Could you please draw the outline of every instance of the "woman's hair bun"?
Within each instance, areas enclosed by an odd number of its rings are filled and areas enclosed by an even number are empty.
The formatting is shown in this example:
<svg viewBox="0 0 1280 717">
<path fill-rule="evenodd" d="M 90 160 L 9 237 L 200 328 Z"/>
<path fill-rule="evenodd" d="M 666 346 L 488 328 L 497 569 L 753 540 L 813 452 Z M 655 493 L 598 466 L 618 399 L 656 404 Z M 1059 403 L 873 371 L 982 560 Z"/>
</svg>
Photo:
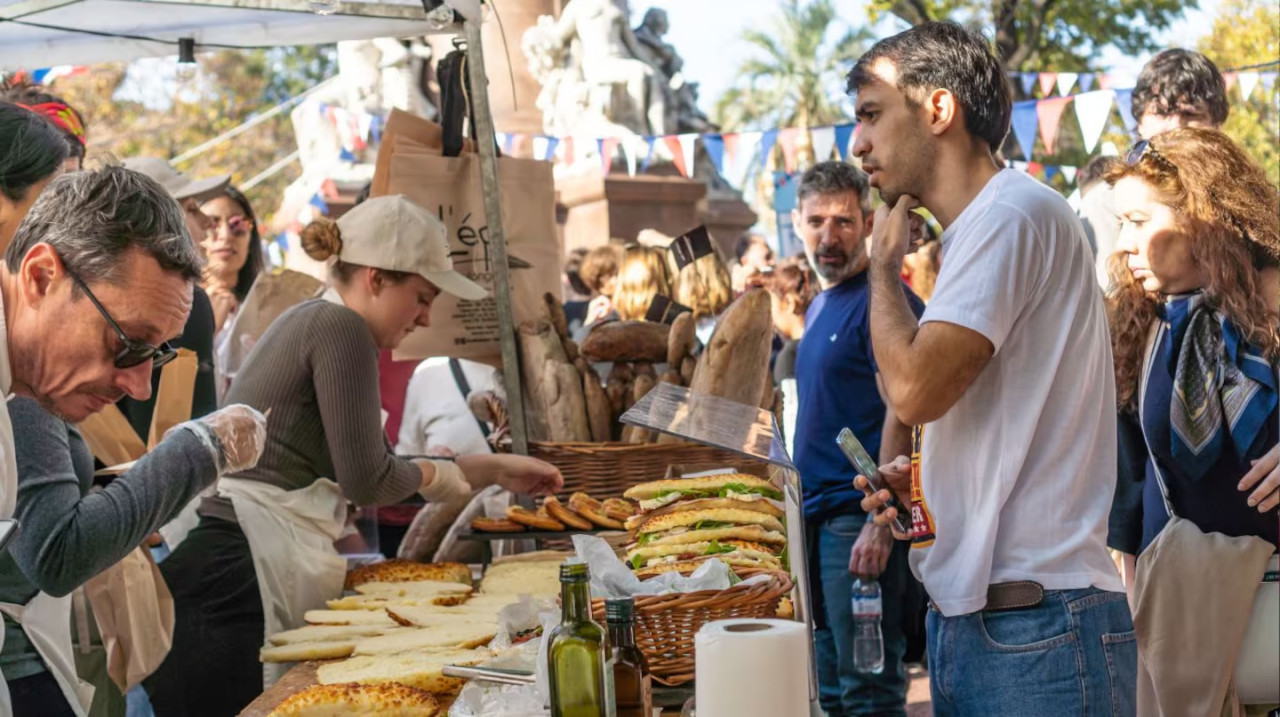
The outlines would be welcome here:
<svg viewBox="0 0 1280 717">
<path fill-rule="evenodd" d="M 300 236 L 302 248 L 308 256 L 317 261 L 326 261 L 332 257 L 337 256 L 341 250 L 342 243 L 339 225 L 334 221 L 323 216 L 312 221 L 302 229 Z"/>
</svg>

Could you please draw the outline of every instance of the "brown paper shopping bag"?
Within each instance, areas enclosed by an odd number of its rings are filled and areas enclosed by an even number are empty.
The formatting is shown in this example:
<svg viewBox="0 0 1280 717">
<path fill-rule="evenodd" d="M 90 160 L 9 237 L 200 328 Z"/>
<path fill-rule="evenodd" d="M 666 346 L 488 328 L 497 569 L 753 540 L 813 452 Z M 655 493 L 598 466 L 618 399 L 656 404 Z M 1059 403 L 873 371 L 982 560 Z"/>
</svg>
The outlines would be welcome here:
<svg viewBox="0 0 1280 717">
<path fill-rule="evenodd" d="M 544 293 L 560 294 L 562 248 L 555 222 L 555 197 L 551 163 L 503 158 L 498 161 L 499 195 L 510 263 L 526 267 L 511 269 L 512 302 L 517 322 L 538 318 Z M 494 262 L 489 248 L 478 155 L 465 153 L 455 159 L 416 154 L 392 156 L 388 194 L 404 194 L 442 219 L 449 237 L 455 269 L 492 292 L 494 288 Z M 497 364 L 501 357 L 496 304 L 492 297 L 474 303 L 442 294 L 433 309 L 431 327 L 413 332 L 396 351 L 395 359 L 419 359 L 442 356 L 468 359 Z"/>
<path fill-rule="evenodd" d="M 123 693 L 127 692 L 158 668 L 171 648 L 174 626 L 174 610 L 172 597 L 147 548 L 140 546 L 119 562 L 88 581 L 84 589 L 100 631 L 108 660 L 108 674 Z M 177 357 L 163 368 L 157 392 L 148 444 L 144 446 L 125 417 L 114 405 L 80 423 L 79 428 L 93 455 L 109 467 L 98 474 L 111 475 L 122 473 L 159 443 L 167 431 L 190 418 L 198 361 L 195 352 L 181 348 Z"/>
</svg>

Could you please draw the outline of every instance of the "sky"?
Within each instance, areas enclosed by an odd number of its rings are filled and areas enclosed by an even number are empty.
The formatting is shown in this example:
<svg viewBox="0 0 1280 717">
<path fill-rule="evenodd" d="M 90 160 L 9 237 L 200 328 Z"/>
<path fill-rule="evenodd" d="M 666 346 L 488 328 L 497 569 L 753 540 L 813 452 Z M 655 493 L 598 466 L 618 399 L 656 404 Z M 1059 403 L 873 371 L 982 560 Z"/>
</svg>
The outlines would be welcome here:
<svg viewBox="0 0 1280 717">
<path fill-rule="evenodd" d="M 718 97 L 734 83 L 737 66 L 750 54 L 750 48 L 738 40 L 746 27 L 766 27 L 778 10 L 780 0 L 631 0 L 633 26 L 638 24 L 649 7 L 661 7 L 668 12 L 671 27 L 666 39 L 684 57 L 685 76 L 700 84 L 700 108 L 710 114 Z M 1158 35 L 1161 45 L 1191 47 L 1212 25 L 1220 0 L 1200 0 L 1198 8 L 1189 10 L 1169 31 Z M 1116 87 L 1131 86 L 1149 55 L 1127 57 L 1112 48 L 1103 53 L 1102 65 L 1113 75 Z M 852 25 L 866 23 L 866 0 L 834 0 L 839 16 Z M 889 18 L 872 28 L 878 37 L 884 37 L 906 28 Z"/>
</svg>

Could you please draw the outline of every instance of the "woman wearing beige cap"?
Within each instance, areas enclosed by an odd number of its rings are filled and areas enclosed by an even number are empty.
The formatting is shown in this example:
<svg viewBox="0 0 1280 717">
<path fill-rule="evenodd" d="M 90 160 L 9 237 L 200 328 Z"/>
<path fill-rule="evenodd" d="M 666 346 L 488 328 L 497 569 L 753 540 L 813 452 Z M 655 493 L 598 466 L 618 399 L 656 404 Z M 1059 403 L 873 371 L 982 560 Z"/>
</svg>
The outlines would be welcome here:
<svg viewBox="0 0 1280 717">
<path fill-rule="evenodd" d="M 395 348 L 414 329 L 428 326 L 432 303 L 442 290 L 469 301 L 484 299 L 486 291 L 453 270 L 444 225 L 427 211 L 400 195 L 365 201 L 337 221 L 315 221 L 302 232 L 303 246 L 311 257 L 330 262 L 331 285 L 323 297 L 295 306 L 275 321 L 251 352 L 228 392 L 227 400 L 271 412 L 265 451 L 256 468 L 220 481 L 216 495 L 206 499 L 199 508 L 200 523 L 160 566 L 175 599 L 177 625 L 170 656 L 146 684 L 158 715 L 236 715 L 262 691 L 265 675 L 257 657 L 265 635 L 301 626 L 305 610 L 319 608 L 342 592 L 346 564 L 331 545 L 342 533 L 348 501 L 362 507 L 395 504 L 419 492 L 427 501 L 463 499 L 494 483 L 519 494 L 551 493 L 563 484 L 559 472 L 548 463 L 521 456 L 480 455 L 461 457 L 456 462 L 398 457 L 391 451 L 382 428 L 376 352 Z"/>
</svg>

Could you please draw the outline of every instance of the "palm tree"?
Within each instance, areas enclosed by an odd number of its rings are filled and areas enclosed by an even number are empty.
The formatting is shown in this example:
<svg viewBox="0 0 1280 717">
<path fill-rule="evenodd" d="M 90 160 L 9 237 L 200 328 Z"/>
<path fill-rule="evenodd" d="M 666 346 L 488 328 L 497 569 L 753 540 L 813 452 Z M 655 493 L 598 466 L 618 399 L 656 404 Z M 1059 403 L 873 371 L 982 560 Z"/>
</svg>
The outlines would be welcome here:
<svg viewBox="0 0 1280 717">
<path fill-rule="evenodd" d="M 826 37 L 837 16 L 832 0 L 814 0 L 803 4 L 798 0 L 786 0 L 772 30 L 747 29 L 741 39 L 753 47 L 753 55 L 738 68 L 739 86 L 729 90 L 717 101 L 716 114 L 720 125 L 727 131 L 789 127 L 811 127 L 837 123 L 849 119 L 844 104 L 845 75 L 854 60 L 863 53 L 872 35 L 866 28 L 849 29 L 834 43 L 827 42 Z"/>
</svg>

